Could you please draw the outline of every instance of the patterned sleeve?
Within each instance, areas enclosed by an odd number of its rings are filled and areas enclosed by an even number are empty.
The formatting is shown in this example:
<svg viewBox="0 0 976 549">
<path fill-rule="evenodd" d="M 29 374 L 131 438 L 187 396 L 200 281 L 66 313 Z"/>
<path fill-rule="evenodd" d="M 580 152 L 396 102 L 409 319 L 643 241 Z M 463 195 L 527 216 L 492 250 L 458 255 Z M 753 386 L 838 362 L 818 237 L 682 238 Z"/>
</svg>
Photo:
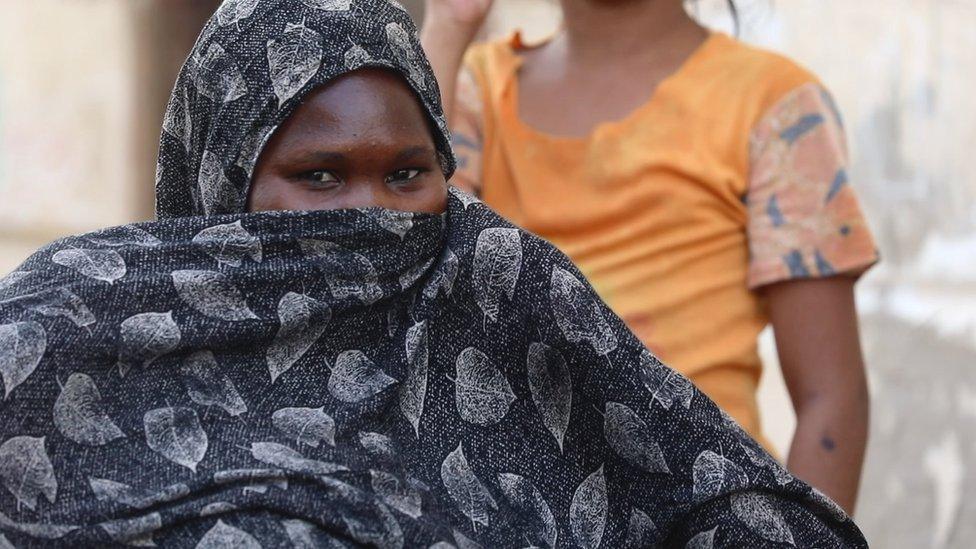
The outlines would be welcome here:
<svg viewBox="0 0 976 549">
<path fill-rule="evenodd" d="M 483 109 L 480 91 L 470 68 L 464 67 L 460 72 L 456 89 L 455 113 L 451 120 L 453 145 L 457 159 L 457 169 L 451 181 L 454 186 L 477 196 L 481 196 L 482 186 L 481 168 L 483 143 L 482 126 Z"/>
<path fill-rule="evenodd" d="M 860 275 L 878 261 L 878 252 L 855 193 L 848 180 L 848 157 L 842 121 L 830 94 L 819 83 L 809 83 L 792 91 L 767 112 L 753 132 L 751 138 L 751 170 L 748 193 L 748 235 L 750 248 L 749 287 L 754 289 L 771 283 L 794 279 L 832 276 L 839 274 Z"/>
</svg>

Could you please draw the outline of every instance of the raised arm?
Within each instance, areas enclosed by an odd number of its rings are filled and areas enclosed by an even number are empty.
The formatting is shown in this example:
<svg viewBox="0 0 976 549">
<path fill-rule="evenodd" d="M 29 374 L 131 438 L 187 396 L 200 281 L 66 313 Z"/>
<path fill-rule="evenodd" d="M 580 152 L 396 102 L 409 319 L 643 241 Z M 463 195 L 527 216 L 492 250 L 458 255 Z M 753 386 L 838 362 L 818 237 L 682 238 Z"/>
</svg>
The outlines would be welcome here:
<svg viewBox="0 0 976 549">
<path fill-rule="evenodd" d="M 444 109 L 449 123 L 453 122 L 456 89 L 456 85 L 464 54 L 482 25 L 494 0 L 427 0 L 425 18 L 421 34 L 421 41 L 440 86 Z"/>
</svg>

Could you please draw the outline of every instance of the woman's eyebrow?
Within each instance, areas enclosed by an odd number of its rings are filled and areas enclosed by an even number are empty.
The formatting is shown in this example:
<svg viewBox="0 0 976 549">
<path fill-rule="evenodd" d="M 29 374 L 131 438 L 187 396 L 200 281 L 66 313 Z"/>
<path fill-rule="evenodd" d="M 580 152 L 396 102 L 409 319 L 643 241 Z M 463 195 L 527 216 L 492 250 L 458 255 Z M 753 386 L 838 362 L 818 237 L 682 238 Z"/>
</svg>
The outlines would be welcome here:
<svg viewBox="0 0 976 549">
<path fill-rule="evenodd" d="M 347 160 L 347 155 L 337 152 L 314 150 L 312 151 L 303 151 L 295 156 L 295 161 L 306 163 L 339 163 Z"/>
<path fill-rule="evenodd" d="M 435 155 L 435 152 L 433 148 L 429 146 L 412 146 L 400 150 L 395 157 L 395 162 L 402 162 L 422 158 L 428 158 Z"/>
</svg>

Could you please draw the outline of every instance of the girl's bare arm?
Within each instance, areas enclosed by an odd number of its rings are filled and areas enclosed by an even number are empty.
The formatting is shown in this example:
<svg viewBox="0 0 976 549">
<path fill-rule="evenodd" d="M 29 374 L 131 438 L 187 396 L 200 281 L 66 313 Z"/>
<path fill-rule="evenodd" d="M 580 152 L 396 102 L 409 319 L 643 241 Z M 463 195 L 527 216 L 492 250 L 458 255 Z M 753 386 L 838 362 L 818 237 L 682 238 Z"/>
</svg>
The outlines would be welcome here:
<svg viewBox="0 0 976 549">
<path fill-rule="evenodd" d="M 796 476 L 818 488 L 837 502 L 849 513 L 854 513 L 868 432 L 869 397 L 860 343 L 854 297 L 855 277 L 835 276 L 821 279 L 792 280 L 767 286 L 764 290 L 774 331 L 783 374 L 797 414 L 797 425 L 788 460 L 788 467 Z"/>
</svg>

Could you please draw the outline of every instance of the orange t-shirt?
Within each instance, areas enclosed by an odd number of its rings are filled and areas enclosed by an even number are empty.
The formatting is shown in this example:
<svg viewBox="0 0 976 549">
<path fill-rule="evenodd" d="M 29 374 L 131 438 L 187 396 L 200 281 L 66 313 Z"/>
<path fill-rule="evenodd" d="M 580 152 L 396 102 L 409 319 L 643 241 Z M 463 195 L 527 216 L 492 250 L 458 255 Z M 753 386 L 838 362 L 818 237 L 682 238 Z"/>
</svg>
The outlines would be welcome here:
<svg viewBox="0 0 976 549">
<path fill-rule="evenodd" d="M 518 116 L 519 38 L 475 46 L 469 53 L 459 81 L 454 140 L 461 167 L 453 183 L 479 194 L 485 202 L 511 221 L 557 245 L 576 263 L 610 307 L 661 360 L 683 373 L 756 437 L 762 439 L 756 396 L 761 369 L 756 338 L 768 322 L 756 287 L 785 279 L 862 271 L 877 260 L 875 247 L 847 178 L 842 124 L 829 96 L 812 75 L 783 57 L 747 46 L 716 32 L 671 76 L 661 83 L 649 101 L 622 120 L 601 124 L 586 138 L 553 137 L 527 126 Z"/>
</svg>

